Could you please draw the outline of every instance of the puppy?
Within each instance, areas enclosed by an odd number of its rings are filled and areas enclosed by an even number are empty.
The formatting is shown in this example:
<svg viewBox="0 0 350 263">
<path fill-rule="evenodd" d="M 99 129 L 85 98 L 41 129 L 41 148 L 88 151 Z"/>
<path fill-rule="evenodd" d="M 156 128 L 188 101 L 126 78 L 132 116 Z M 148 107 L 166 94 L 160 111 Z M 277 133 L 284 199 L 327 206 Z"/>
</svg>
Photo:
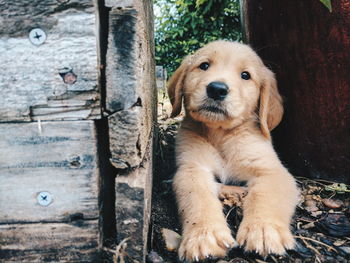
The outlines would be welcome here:
<svg viewBox="0 0 350 263">
<path fill-rule="evenodd" d="M 233 247 L 236 243 L 226 222 L 218 196 L 220 187 L 217 180 L 224 183 L 230 181 L 246 181 L 249 189 L 243 205 L 243 218 L 236 237 L 238 244 L 245 247 L 245 251 L 255 251 L 264 256 L 270 253 L 281 254 L 294 247 L 294 240 L 289 227 L 297 201 L 298 192 L 295 181 L 279 160 L 273 148 L 270 137 L 270 131 L 278 125 L 283 115 L 282 99 L 278 92 L 274 75 L 250 47 L 243 44 L 226 41 L 215 41 L 200 49 L 192 55 L 185 58 L 168 83 L 168 92 L 173 107 L 172 117 L 177 116 L 181 111 L 183 100 L 186 114 L 178 134 L 176 148 L 177 164 L 178 168 L 173 183 L 182 220 L 183 237 L 179 250 L 180 260 L 197 261 L 210 256 L 223 257 L 229 248 Z"/>
</svg>

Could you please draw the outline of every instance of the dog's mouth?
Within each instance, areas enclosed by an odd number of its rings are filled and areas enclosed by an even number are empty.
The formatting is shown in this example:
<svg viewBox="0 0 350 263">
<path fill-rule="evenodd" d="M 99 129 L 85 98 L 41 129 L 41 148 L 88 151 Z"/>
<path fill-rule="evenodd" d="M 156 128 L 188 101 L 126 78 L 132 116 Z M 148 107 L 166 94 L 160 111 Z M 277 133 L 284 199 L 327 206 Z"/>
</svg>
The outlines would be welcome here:
<svg viewBox="0 0 350 263">
<path fill-rule="evenodd" d="M 206 104 L 204 104 L 198 108 L 197 112 L 202 113 L 208 113 L 222 115 L 227 116 L 228 114 L 227 112 L 221 105 L 205 103 Z"/>
</svg>

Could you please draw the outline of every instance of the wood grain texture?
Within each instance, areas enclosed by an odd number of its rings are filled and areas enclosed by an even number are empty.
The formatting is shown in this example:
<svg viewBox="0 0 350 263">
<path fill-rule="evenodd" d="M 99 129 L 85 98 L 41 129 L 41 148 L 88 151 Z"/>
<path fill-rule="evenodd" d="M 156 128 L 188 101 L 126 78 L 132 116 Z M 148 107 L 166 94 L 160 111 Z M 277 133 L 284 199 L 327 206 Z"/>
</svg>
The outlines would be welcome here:
<svg viewBox="0 0 350 263">
<path fill-rule="evenodd" d="M 137 101 L 136 87 L 137 83 L 136 68 L 137 59 L 136 48 L 137 41 L 136 37 L 137 25 L 137 11 L 134 9 L 121 9 L 117 8 L 111 10 L 109 14 L 109 30 L 106 73 L 107 77 L 106 103 L 106 107 L 109 112 L 114 112 L 129 108 Z"/>
<path fill-rule="evenodd" d="M 152 143 L 151 143 L 141 166 L 126 175 L 118 175 L 116 178 L 116 201 L 115 208 L 116 212 L 117 236 L 117 243 L 120 243 L 123 239 L 128 238 L 127 245 L 127 251 L 129 255 L 132 255 L 133 262 L 145 262 L 145 256 L 147 255 L 148 241 L 148 236 L 151 212 L 152 182 L 152 173 L 153 169 L 152 160 L 152 153 L 148 150 L 152 149 Z"/>
<path fill-rule="evenodd" d="M 24 121 L 37 120 L 72 120 L 100 118 L 100 97 L 98 89 L 99 65 L 97 38 L 98 34 L 93 0 L 80 0 L 62 1 L 50 0 L 18 1 L 0 0 L 0 88 L 3 94 L 0 98 L 0 122 Z M 29 32 L 35 28 L 41 28 L 46 34 L 48 39 L 41 45 L 33 45 L 29 39 Z M 74 84 L 65 84 L 63 72 L 69 71 L 70 68 L 77 78 Z"/>
<path fill-rule="evenodd" d="M 106 7 L 115 8 L 130 8 L 134 6 L 134 2 L 138 1 L 136 0 L 105 0 L 105 5 Z"/>
<path fill-rule="evenodd" d="M 148 229 L 151 209 L 150 204 L 151 200 L 152 180 L 153 136 L 156 113 L 156 95 L 153 34 L 153 3 L 149 0 L 135 0 L 131 1 L 105 1 L 112 6 L 109 17 L 109 30 L 108 47 L 106 63 L 106 80 L 107 84 L 106 99 L 106 115 L 108 115 L 109 141 L 111 156 L 111 162 L 114 167 L 118 168 L 115 181 L 116 201 L 115 208 L 116 214 L 117 244 L 126 238 L 130 238 L 127 242 L 127 252 L 131 257 L 129 262 L 145 262 L 145 257 L 147 253 Z"/>
<path fill-rule="evenodd" d="M 130 109 L 117 112 L 108 117 L 110 133 L 109 136 L 110 146 L 112 153 L 111 161 L 116 168 L 123 169 L 137 167 L 141 163 L 143 156 L 144 151 L 142 152 L 141 148 L 141 143 L 140 132 L 142 132 L 142 110 L 140 106 L 135 106 Z M 147 145 L 147 142 L 144 141 L 143 144 Z"/>
<path fill-rule="evenodd" d="M 283 158 L 296 174 L 312 176 L 318 178 L 337 180 L 349 183 L 350 154 L 349 150 L 350 140 L 350 76 L 349 72 L 350 66 L 350 2 L 346 0 L 332 1 L 333 10 L 331 14 L 319 0 L 291 1 L 286 0 L 280 1 L 267 0 L 263 1 L 249 1 L 245 0 L 247 36 L 248 41 L 258 52 L 265 61 L 277 74 L 279 88 L 285 99 L 286 114 L 280 126 L 275 132 L 275 143 Z"/>
<path fill-rule="evenodd" d="M 153 32 L 153 20 L 152 1 L 132 1 L 132 7 L 126 8 L 115 6 L 111 9 L 109 17 L 109 30 L 106 73 L 107 90 L 106 93 L 106 110 L 109 117 L 111 161 L 115 167 L 121 169 L 137 167 L 143 160 L 149 140 L 151 136 L 152 127 L 155 121 L 156 97 Z"/>
<path fill-rule="evenodd" d="M 12 263 L 25 262 L 100 262 L 100 258 L 98 252 L 98 220 L 79 220 L 69 223 L 47 223 L 25 224 L 0 224 L 0 262 Z"/>
<path fill-rule="evenodd" d="M 65 122 L 41 122 L 41 127 L 36 123 L 6 124 L 0 124 L 0 223 L 27 222 L 47 222 L 68 221 L 75 217 L 87 219 L 92 218 L 98 218 L 98 178 L 99 174 L 97 164 L 95 127 L 93 121 L 67 121 Z M 53 202 L 47 206 L 40 206 L 36 198 L 40 192 L 50 192 Z"/>
</svg>

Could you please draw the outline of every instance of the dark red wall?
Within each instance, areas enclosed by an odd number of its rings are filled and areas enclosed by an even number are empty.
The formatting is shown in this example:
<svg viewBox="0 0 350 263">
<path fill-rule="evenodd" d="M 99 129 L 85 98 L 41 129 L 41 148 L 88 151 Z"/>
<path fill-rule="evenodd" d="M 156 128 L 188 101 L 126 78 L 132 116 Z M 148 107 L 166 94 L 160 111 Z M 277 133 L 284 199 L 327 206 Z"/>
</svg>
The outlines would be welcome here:
<svg viewBox="0 0 350 263">
<path fill-rule="evenodd" d="M 296 175 L 300 175 L 339 181 L 350 183 L 350 87 L 350 0 L 332 0 L 333 12 L 331 13 L 317 0 L 244 0 L 244 5 L 247 40 L 277 75 L 280 90 L 285 99 L 285 106 L 286 112 L 282 123 L 273 134 L 276 148 L 287 165 Z"/>
</svg>

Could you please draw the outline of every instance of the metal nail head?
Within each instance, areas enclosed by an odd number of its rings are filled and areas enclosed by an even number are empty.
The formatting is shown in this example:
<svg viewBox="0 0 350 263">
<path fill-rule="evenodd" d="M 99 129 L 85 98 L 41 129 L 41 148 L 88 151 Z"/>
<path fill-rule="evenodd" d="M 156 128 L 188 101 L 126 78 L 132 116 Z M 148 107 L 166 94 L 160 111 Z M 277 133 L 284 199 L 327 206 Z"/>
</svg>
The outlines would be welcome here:
<svg viewBox="0 0 350 263">
<path fill-rule="evenodd" d="M 29 38 L 32 44 L 36 45 L 40 45 L 44 43 L 46 40 L 46 34 L 42 29 L 38 28 L 35 28 L 31 30 L 29 34 Z"/>
<path fill-rule="evenodd" d="M 51 204 L 53 199 L 52 200 L 52 195 L 48 192 L 40 192 L 37 197 L 37 199 L 38 203 L 42 206 L 47 206 Z"/>
</svg>

